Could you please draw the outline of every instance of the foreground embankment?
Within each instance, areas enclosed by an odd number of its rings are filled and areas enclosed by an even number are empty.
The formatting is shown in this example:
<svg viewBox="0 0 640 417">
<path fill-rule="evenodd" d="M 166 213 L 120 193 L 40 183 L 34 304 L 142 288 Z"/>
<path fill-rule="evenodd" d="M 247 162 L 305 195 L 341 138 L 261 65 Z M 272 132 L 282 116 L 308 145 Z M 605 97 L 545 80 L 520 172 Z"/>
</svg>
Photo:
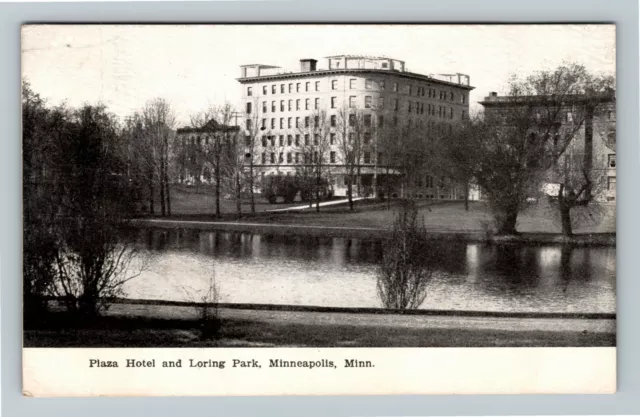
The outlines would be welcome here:
<svg viewBox="0 0 640 417">
<path fill-rule="evenodd" d="M 266 223 L 247 221 L 207 221 L 163 219 L 133 219 L 133 224 L 140 227 L 159 228 L 209 230 L 262 234 L 283 235 L 299 235 L 321 237 L 352 238 L 357 239 L 381 239 L 388 235 L 388 229 L 384 228 L 365 227 L 323 226 L 303 224 L 290 224 Z M 507 243 L 540 244 L 569 244 L 579 246 L 616 246 L 616 233 L 591 233 L 579 234 L 569 237 L 554 233 L 524 233 L 514 236 L 494 236 L 478 231 L 445 231 L 431 230 L 427 227 L 432 239 L 474 242 Z"/>
<path fill-rule="evenodd" d="M 215 340 L 201 340 L 199 316 L 203 305 L 195 303 L 166 302 L 150 300 L 117 300 L 102 317 L 90 323 L 81 323 L 55 308 L 44 323 L 26 328 L 24 334 L 25 347 L 62 346 L 95 347 L 193 347 L 197 346 L 244 347 L 280 347 L 287 346 L 310 347 L 454 347 L 615 346 L 616 341 L 616 320 L 613 314 L 460 312 L 429 310 L 398 311 L 379 309 L 359 309 L 264 305 L 221 305 L 218 310 L 222 321 L 222 330 Z"/>
</svg>

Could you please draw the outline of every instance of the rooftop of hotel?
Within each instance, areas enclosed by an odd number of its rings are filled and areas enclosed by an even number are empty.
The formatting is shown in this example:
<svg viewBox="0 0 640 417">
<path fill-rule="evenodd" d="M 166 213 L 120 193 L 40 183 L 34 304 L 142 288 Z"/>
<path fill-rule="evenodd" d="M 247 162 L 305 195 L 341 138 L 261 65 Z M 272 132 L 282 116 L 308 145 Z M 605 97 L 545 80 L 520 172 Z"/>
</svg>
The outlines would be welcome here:
<svg viewBox="0 0 640 417">
<path fill-rule="evenodd" d="M 241 75 L 238 79 L 241 83 L 261 79 L 278 79 L 290 77 L 303 77 L 315 74 L 325 74 L 351 72 L 393 73 L 404 77 L 438 82 L 465 88 L 472 89 L 469 75 L 460 73 L 432 74 L 415 73 L 408 70 L 404 61 L 388 57 L 382 56 L 348 55 L 335 55 L 324 57 L 325 63 L 324 67 L 317 67 L 317 59 L 309 58 L 300 59 L 300 66 L 297 71 L 273 65 L 257 64 L 241 65 Z"/>
</svg>

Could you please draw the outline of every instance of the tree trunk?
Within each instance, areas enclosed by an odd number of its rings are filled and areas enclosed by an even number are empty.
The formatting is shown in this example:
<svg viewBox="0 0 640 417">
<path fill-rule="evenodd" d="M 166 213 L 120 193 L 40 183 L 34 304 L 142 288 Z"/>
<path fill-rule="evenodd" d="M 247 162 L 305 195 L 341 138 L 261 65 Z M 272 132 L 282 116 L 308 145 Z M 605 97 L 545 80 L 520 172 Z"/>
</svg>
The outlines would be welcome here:
<svg viewBox="0 0 640 417">
<path fill-rule="evenodd" d="M 321 177 L 318 175 L 316 179 L 316 212 L 320 212 L 320 187 Z"/>
<path fill-rule="evenodd" d="M 168 171 L 169 169 L 169 161 L 168 142 L 165 137 L 165 151 L 164 174 L 164 182 L 166 189 L 167 212 L 170 217 L 171 214 L 171 201 L 170 188 Z"/>
<path fill-rule="evenodd" d="M 160 184 L 160 195 L 161 211 L 161 215 L 164 217 L 166 215 L 165 194 L 165 190 L 164 177 L 162 173 L 163 169 L 163 165 L 162 163 L 160 169 L 161 167 Z"/>
<path fill-rule="evenodd" d="M 360 165 L 358 165 L 357 170 L 356 176 L 357 184 L 357 196 L 360 197 L 361 197 L 362 193 L 361 184 L 361 172 Z"/>
<path fill-rule="evenodd" d="M 239 169 L 236 174 L 236 202 L 238 218 L 242 218 L 241 199 L 241 194 L 240 183 L 241 185 L 240 178 L 240 174 Z"/>
<path fill-rule="evenodd" d="M 561 218 L 562 234 L 565 236 L 571 236 L 572 232 L 571 213 L 570 213 L 572 205 L 570 199 L 565 198 L 564 191 L 564 184 L 560 184 L 560 187 L 558 193 L 558 206 L 560 213 Z"/>
<path fill-rule="evenodd" d="M 378 186 L 377 173 L 378 168 L 377 163 L 377 159 L 374 167 L 374 171 L 372 185 L 373 198 L 377 201 L 378 197 L 378 189 L 377 191 Z"/>
<path fill-rule="evenodd" d="M 255 214 L 255 207 L 254 186 L 254 174 L 253 159 L 250 161 L 250 171 L 249 175 L 250 175 L 249 181 L 250 191 L 250 196 L 251 214 Z M 253 153 L 251 156 L 253 158 Z"/>
<path fill-rule="evenodd" d="M 464 205 L 465 211 L 469 211 L 469 182 L 465 182 L 464 187 L 465 196 L 464 197 Z"/>
<path fill-rule="evenodd" d="M 354 211 L 353 198 L 352 196 L 353 192 L 353 174 L 348 175 L 348 185 L 347 190 L 349 206 L 350 211 Z"/>
<path fill-rule="evenodd" d="M 215 183 L 215 214 L 216 218 L 220 218 L 220 191 L 221 189 L 220 160 L 219 150 L 216 155 L 216 159 L 215 176 L 216 176 Z"/>
<path fill-rule="evenodd" d="M 573 232 L 572 231 L 571 215 L 570 214 L 571 208 L 568 204 L 564 203 L 559 203 L 560 209 L 562 229 L 562 234 L 565 236 L 572 236 Z"/>
<path fill-rule="evenodd" d="M 165 194 L 165 184 L 164 180 L 165 168 L 165 159 L 164 157 L 165 153 L 164 144 L 162 144 L 160 151 L 160 159 L 159 176 L 160 196 L 161 210 L 161 214 L 163 217 L 166 215 Z"/>
<path fill-rule="evenodd" d="M 593 161 L 593 124 L 594 108 L 591 106 L 587 106 L 585 121 L 585 131 L 584 156 L 583 167 L 588 176 L 591 177 Z M 592 188 L 590 183 L 585 190 L 583 199 L 589 201 L 592 197 Z"/>
<path fill-rule="evenodd" d="M 80 295 L 77 300 L 78 304 L 78 312 L 83 319 L 90 320 L 98 315 L 98 301 L 99 297 L 96 290 L 89 289 L 85 288 L 83 294 Z"/>
<path fill-rule="evenodd" d="M 390 205 L 391 199 L 391 189 L 390 174 L 390 170 L 389 166 L 387 166 L 386 171 L 386 176 L 385 180 L 387 184 L 387 196 L 386 194 L 387 202 L 387 210 L 390 210 L 391 204 Z"/>
<path fill-rule="evenodd" d="M 517 222 L 518 210 L 516 209 L 506 209 L 497 219 L 497 233 L 500 235 L 517 235 L 516 226 Z"/>
<path fill-rule="evenodd" d="M 165 185 L 166 189 L 167 209 L 167 213 L 169 217 L 171 214 L 171 203 L 170 186 L 168 176 L 165 170 Z"/>
<path fill-rule="evenodd" d="M 153 171 L 151 171 L 148 179 L 149 195 L 149 213 L 153 215 L 155 211 L 154 190 Z"/>
</svg>

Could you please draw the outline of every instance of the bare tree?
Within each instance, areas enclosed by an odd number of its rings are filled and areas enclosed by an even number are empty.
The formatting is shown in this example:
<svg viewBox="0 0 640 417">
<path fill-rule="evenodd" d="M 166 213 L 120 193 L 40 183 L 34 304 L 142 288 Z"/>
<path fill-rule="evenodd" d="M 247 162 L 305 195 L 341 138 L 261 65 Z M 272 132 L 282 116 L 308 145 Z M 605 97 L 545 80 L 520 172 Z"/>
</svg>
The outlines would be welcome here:
<svg viewBox="0 0 640 417">
<path fill-rule="evenodd" d="M 330 171 L 331 155 L 331 131 L 330 120 L 325 110 L 316 110 L 305 117 L 304 122 L 298 129 L 302 137 L 299 144 L 295 144 L 298 148 L 300 157 L 287 154 L 287 162 L 292 162 L 288 159 L 293 159 L 296 164 L 296 170 L 300 178 L 308 184 L 309 200 L 309 206 L 312 206 L 313 199 L 312 194 L 315 194 L 316 212 L 320 212 L 320 205 L 322 189 L 328 184 L 328 175 Z"/>
<path fill-rule="evenodd" d="M 171 197 L 168 171 L 169 167 L 170 144 L 175 124 L 175 115 L 168 101 L 160 97 L 146 102 L 141 114 L 143 129 L 143 136 L 137 145 L 137 149 L 139 156 L 138 160 L 146 167 L 149 192 L 149 200 L 150 212 L 154 213 L 154 203 L 155 197 L 154 184 L 158 183 L 159 187 L 161 210 L 161 216 L 170 215 Z"/>
<path fill-rule="evenodd" d="M 234 160 L 237 150 L 237 145 L 234 138 L 238 129 L 235 125 L 235 118 L 233 108 L 228 102 L 220 106 L 210 106 L 207 110 L 191 115 L 191 125 L 196 131 L 204 135 L 204 141 L 199 140 L 197 151 L 197 159 L 201 160 L 199 171 L 206 167 L 212 170 L 215 194 L 215 216 L 219 218 L 221 214 L 220 202 L 223 184 L 229 180 L 226 176 L 235 171 L 228 164 L 234 164 Z"/>
<path fill-rule="evenodd" d="M 353 195 L 354 193 L 353 186 L 356 182 L 356 191 L 360 196 L 360 172 L 362 164 L 364 135 L 366 131 L 364 119 L 365 115 L 363 111 L 354 107 L 342 107 L 336 112 L 336 130 L 340 133 L 336 135 L 340 159 L 341 164 L 344 168 L 347 181 L 347 193 L 350 210 L 354 211 Z"/>
<path fill-rule="evenodd" d="M 278 157 L 273 159 L 272 164 L 278 164 L 280 160 L 279 154 L 282 152 L 283 144 L 278 145 L 275 137 L 271 132 L 276 129 L 277 120 L 274 117 L 268 118 L 269 107 L 269 103 L 265 100 L 260 101 L 260 97 L 256 97 L 255 99 L 246 103 L 242 113 L 245 125 L 243 126 L 244 142 L 244 153 L 243 157 L 244 171 L 244 177 L 249 190 L 251 213 L 255 215 L 255 201 L 256 181 L 264 172 L 264 166 L 267 162 L 267 154 L 269 154 L 269 159 L 272 159 L 270 154 L 275 151 Z M 272 102 L 271 106 L 272 116 L 275 110 L 276 103 Z M 259 165 L 263 169 L 256 169 Z"/>
<path fill-rule="evenodd" d="M 558 160 L 550 174 L 549 182 L 558 184 L 557 197 L 557 208 L 560 218 L 563 235 L 570 237 L 573 233 L 574 213 L 587 211 L 590 218 L 598 218 L 599 208 L 595 196 L 602 196 L 607 186 L 607 169 L 609 162 L 606 155 L 594 155 L 594 134 L 598 131 L 599 135 L 606 135 L 603 139 L 607 148 L 615 151 L 615 128 L 609 129 L 601 125 L 607 124 L 609 104 L 614 104 L 615 100 L 610 96 L 602 96 L 604 103 L 585 103 L 588 107 L 584 125 L 584 141 L 580 142 L 576 140 L 568 147 Z M 592 166 L 595 161 L 597 166 Z"/>
<path fill-rule="evenodd" d="M 410 112 L 401 117 L 396 111 L 383 113 L 384 126 L 378 123 L 376 134 L 378 141 L 376 145 L 379 161 L 376 162 L 386 170 L 386 195 L 391 196 L 392 188 L 400 185 L 402 198 L 409 196 L 416 198 L 418 190 L 422 185 L 427 174 L 433 174 L 441 170 L 443 166 L 441 152 L 439 148 L 439 132 L 423 120 L 416 109 L 416 116 L 412 118 Z"/>
<path fill-rule="evenodd" d="M 242 217 L 242 194 L 245 184 L 245 164 L 247 157 L 246 147 L 242 137 L 240 127 L 236 125 L 238 114 L 230 104 L 226 104 L 216 109 L 216 119 L 220 125 L 224 127 L 220 132 L 222 142 L 224 145 L 220 154 L 220 161 L 219 165 L 221 168 L 219 176 L 222 180 L 220 186 L 227 190 L 233 195 L 236 202 L 236 213 L 239 219 Z"/>
<path fill-rule="evenodd" d="M 396 113 L 389 111 L 378 112 L 376 127 L 376 166 L 384 169 L 385 174 L 383 182 L 377 179 L 376 184 L 384 186 L 387 203 L 387 209 L 391 209 L 391 201 L 392 191 L 398 181 L 394 180 L 399 177 L 398 167 L 402 162 L 402 152 L 398 144 L 397 133 L 400 123 Z"/>
<path fill-rule="evenodd" d="M 475 153 L 478 148 L 476 141 L 481 128 L 477 127 L 483 122 L 479 119 L 475 117 L 465 120 L 454 128 L 451 134 L 447 134 L 438 138 L 438 154 L 442 156 L 442 162 L 441 169 L 449 174 L 454 180 L 463 185 L 465 197 L 464 204 L 466 212 L 469 208 L 469 199 L 470 187 L 474 180 L 478 161 Z"/>
</svg>

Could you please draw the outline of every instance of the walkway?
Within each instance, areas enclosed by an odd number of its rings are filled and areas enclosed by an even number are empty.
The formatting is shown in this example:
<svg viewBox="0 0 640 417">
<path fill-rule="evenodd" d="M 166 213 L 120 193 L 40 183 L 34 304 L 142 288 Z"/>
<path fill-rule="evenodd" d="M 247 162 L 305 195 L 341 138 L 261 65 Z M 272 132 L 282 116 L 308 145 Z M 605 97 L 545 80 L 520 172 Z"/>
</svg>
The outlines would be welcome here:
<svg viewBox="0 0 640 417">
<path fill-rule="evenodd" d="M 313 225 L 286 224 L 268 223 L 252 223 L 240 221 L 233 222 L 213 221 L 169 220 L 171 219 L 136 219 L 133 221 L 140 223 L 161 225 L 174 224 L 178 226 L 241 226 L 261 228 L 270 228 L 275 229 L 290 228 L 339 230 L 348 231 L 354 230 L 373 231 L 380 231 L 387 230 L 382 228 L 362 227 L 347 227 L 335 226 Z"/>
<path fill-rule="evenodd" d="M 251 310 L 227 308 L 220 308 L 221 316 L 228 319 L 236 319 L 286 325 L 299 324 L 303 325 L 334 326 L 344 324 L 360 327 L 378 328 L 385 327 L 412 329 L 464 329 L 506 331 L 586 332 L 600 334 L 616 334 L 616 319 L 549 318 L 491 317 L 437 316 L 382 314 L 364 314 L 321 312 Z M 112 316 L 119 316 L 173 319 L 195 319 L 199 312 L 197 308 L 184 306 L 125 304 L 113 304 L 106 314 Z"/>
<path fill-rule="evenodd" d="M 281 209 L 267 210 L 265 212 L 280 212 L 296 210 L 302 210 L 310 208 L 308 204 L 300 206 L 290 207 Z M 349 199 L 345 199 L 341 200 L 335 200 L 331 201 L 323 202 L 318 205 L 321 207 L 348 203 Z M 356 201 L 361 200 L 366 198 L 364 197 L 357 197 L 352 199 L 352 201 Z M 315 207 L 315 202 L 312 207 Z"/>
</svg>

